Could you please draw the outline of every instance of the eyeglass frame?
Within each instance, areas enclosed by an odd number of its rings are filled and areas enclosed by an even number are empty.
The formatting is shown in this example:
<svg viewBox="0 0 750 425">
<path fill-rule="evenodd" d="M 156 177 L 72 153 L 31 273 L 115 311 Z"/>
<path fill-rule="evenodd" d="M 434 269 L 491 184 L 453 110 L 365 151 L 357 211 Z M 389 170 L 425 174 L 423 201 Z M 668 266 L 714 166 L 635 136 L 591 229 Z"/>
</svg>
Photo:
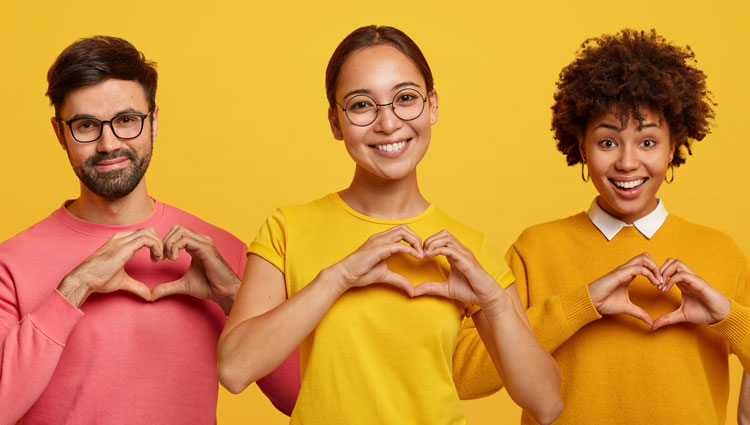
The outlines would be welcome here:
<svg viewBox="0 0 750 425">
<path fill-rule="evenodd" d="M 75 118 L 68 120 L 64 120 L 61 118 L 57 117 L 57 120 L 61 123 L 67 124 L 70 131 L 71 135 L 76 142 L 84 144 L 95 142 L 100 139 L 103 133 L 104 126 L 108 123 L 114 136 L 123 140 L 130 140 L 138 138 L 142 133 L 144 127 L 145 119 L 153 114 L 151 110 L 146 114 L 135 113 L 129 112 L 118 114 L 113 117 L 109 120 L 103 120 L 93 117 L 85 117 Z M 130 137 L 122 137 L 117 134 L 112 123 L 116 119 L 123 116 L 129 116 L 127 115 L 141 117 L 141 127 L 137 135 Z M 100 130 L 97 137 L 89 141 L 81 141 L 76 137 L 72 128 L 72 122 L 84 119 L 99 121 L 100 125 Z"/>
<path fill-rule="evenodd" d="M 357 96 L 363 96 L 372 100 L 376 108 L 375 116 L 372 121 L 365 125 L 355 124 L 349 116 L 347 111 L 348 109 L 341 105 L 336 101 L 333 102 L 342 109 L 350 123 L 355 126 L 360 127 L 366 127 L 372 124 L 377 120 L 380 108 L 381 107 L 390 106 L 395 116 L 404 121 L 412 121 L 420 117 L 424 110 L 424 105 L 427 101 L 427 98 L 419 91 L 413 88 L 403 88 L 394 94 L 392 102 L 383 104 L 379 104 L 370 96 L 366 94 L 358 94 L 352 97 L 353 98 Z M 419 113 L 414 118 L 406 119 L 401 118 L 396 111 L 394 104 L 399 94 L 407 90 L 416 92 L 423 100 L 422 107 Z"/>
</svg>

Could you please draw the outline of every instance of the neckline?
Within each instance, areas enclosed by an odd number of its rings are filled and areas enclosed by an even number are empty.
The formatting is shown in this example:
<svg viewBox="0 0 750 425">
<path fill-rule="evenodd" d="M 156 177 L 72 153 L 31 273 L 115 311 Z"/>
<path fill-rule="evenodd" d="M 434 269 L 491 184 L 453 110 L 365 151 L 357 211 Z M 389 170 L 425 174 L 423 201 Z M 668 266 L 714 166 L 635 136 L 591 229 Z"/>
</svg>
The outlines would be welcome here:
<svg viewBox="0 0 750 425">
<path fill-rule="evenodd" d="M 431 203 L 425 210 L 416 216 L 400 219 L 386 219 L 371 217 L 357 211 L 347 204 L 341 197 L 337 191 L 328 196 L 334 203 L 338 205 L 351 215 L 361 220 L 379 224 L 386 224 L 390 225 L 407 224 L 419 221 L 423 219 L 435 210 L 434 204 Z"/>
<path fill-rule="evenodd" d="M 154 208 L 151 214 L 145 219 L 141 221 L 127 225 L 117 226 L 94 223 L 83 220 L 75 216 L 67 210 L 66 205 L 73 200 L 66 200 L 59 209 L 54 212 L 53 216 L 66 226 L 76 232 L 92 236 L 109 237 L 114 233 L 146 227 L 153 227 L 159 223 L 163 217 L 165 212 L 165 205 L 157 200 L 152 198 L 154 201 Z"/>
</svg>

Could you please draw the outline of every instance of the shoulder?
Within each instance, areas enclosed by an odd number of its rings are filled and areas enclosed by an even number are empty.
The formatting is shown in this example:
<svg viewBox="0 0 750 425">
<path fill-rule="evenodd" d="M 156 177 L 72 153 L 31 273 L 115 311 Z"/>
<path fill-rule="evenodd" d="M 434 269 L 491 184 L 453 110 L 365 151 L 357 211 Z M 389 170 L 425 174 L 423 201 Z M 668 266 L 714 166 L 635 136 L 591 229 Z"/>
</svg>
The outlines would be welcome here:
<svg viewBox="0 0 750 425">
<path fill-rule="evenodd" d="M 485 234 L 457 220 L 435 207 L 434 212 L 426 219 L 433 221 L 432 226 L 449 231 L 452 234 L 465 245 L 474 251 L 484 248 L 486 242 L 486 238 Z"/>
<path fill-rule="evenodd" d="M 54 235 L 59 234 L 61 230 L 65 229 L 63 223 L 55 218 L 53 213 L 42 220 L 36 223 L 27 229 L 19 233 L 0 244 L 0 256 L 10 254 L 22 252 L 28 248 L 42 246 L 41 243 L 47 244 L 55 239 L 50 237 Z"/>
<path fill-rule="evenodd" d="M 718 254 L 726 255 L 734 255 L 744 258 L 744 255 L 731 236 L 724 232 L 704 225 L 694 223 L 680 217 L 670 214 L 664 224 L 664 237 L 699 242 L 701 246 Z"/>
<path fill-rule="evenodd" d="M 573 235 L 592 230 L 594 227 L 586 214 L 582 212 L 575 215 L 560 219 L 531 226 L 523 231 L 514 245 L 522 245 L 539 241 L 546 241 L 558 239 L 568 239 Z"/>
</svg>

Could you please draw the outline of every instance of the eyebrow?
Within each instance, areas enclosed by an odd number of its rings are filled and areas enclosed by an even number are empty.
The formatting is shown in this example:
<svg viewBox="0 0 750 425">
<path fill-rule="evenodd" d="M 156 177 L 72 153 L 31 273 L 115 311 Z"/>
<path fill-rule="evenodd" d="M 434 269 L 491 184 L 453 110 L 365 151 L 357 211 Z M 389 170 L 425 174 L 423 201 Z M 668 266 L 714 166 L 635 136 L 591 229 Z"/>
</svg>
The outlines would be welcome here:
<svg viewBox="0 0 750 425">
<path fill-rule="evenodd" d="M 594 129 L 603 128 L 610 129 L 619 132 L 623 131 L 625 129 L 618 126 L 606 123 L 599 123 Z M 642 124 L 638 126 L 637 130 L 642 131 L 649 128 L 660 128 L 659 124 L 653 123 L 649 123 L 647 124 Z"/>
<path fill-rule="evenodd" d="M 402 82 L 393 86 L 391 90 L 394 91 L 407 87 L 416 87 L 421 88 L 421 86 L 413 81 L 405 81 L 407 82 Z M 372 91 L 368 89 L 356 89 L 346 93 L 343 98 L 345 99 L 353 95 L 361 94 L 365 94 L 369 95 L 372 94 Z"/>
<path fill-rule="evenodd" d="M 112 118 L 122 115 L 127 114 L 141 114 L 141 112 L 133 108 L 127 108 L 122 110 L 121 110 L 115 114 Z M 73 117 L 68 120 L 63 120 L 65 121 L 89 118 L 100 119 L 96 117 L 96 116 L 88 114 L 84 114 L 78 113 L 80 114 L 75 114 Z"/>
</svg>

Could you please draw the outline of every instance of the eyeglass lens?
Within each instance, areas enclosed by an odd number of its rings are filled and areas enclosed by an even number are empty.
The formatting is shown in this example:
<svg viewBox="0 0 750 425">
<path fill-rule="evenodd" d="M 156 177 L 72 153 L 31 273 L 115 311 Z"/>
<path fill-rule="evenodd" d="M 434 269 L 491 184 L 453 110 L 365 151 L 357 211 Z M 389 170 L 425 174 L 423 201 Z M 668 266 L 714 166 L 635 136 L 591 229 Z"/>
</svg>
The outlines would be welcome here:
<svg viewBox="0 0 750 425">
<path fill-rule="evenodd" d="M 378 114 L 379 108 L 384 107 L 391 107 L 398 118 L 404 121 L 408 121 L 413 120 L 420 116 L 424 108 L 425 100 L 419 92 L 413 89 L 405 89 L 396 93 L 391 103 L 378 105 L 372 98 L 366 95 L 358 95 L 354 96 L 347 101 L 345 109 L 348 118 L 352 124 L 359 126 L 366 126 L 374 122 Z"/>
</svg>

